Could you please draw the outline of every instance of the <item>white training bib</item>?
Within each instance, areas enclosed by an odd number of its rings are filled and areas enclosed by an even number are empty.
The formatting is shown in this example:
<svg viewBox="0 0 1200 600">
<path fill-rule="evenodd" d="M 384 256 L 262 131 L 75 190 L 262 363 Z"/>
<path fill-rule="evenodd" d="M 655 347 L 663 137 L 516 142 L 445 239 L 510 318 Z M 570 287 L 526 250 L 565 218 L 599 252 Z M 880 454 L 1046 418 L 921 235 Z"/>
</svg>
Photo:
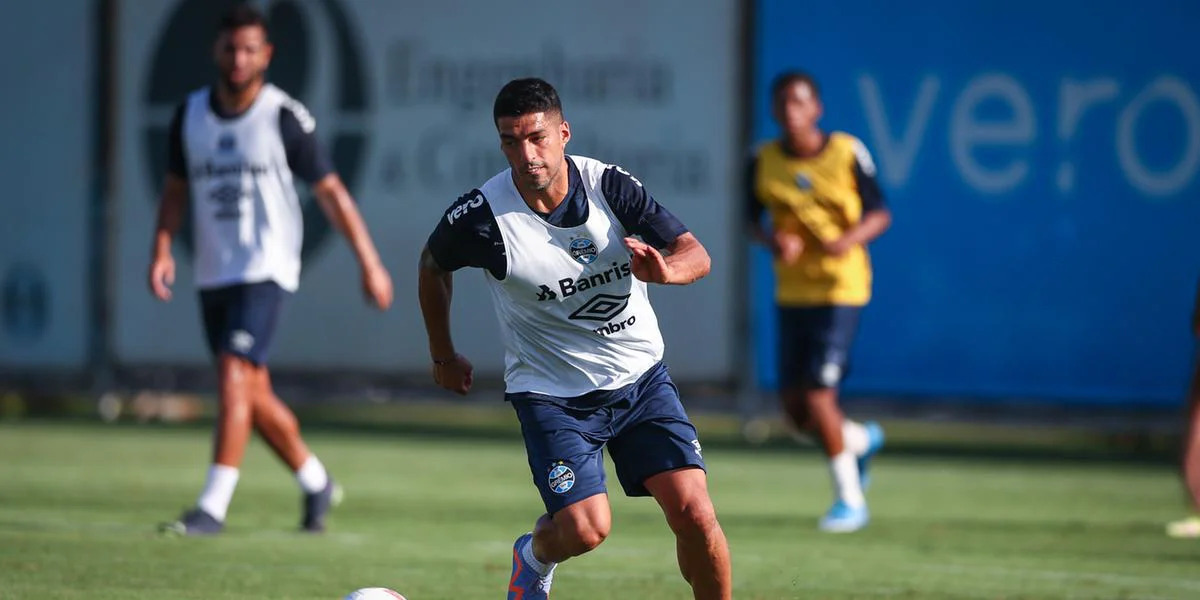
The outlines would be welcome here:
<svg viewBox="0 0 1200 600">
<path fill-rule="evenodd" d="M 182 129 L 190 192 L 194 241 L 194 266 L 196 285 L 201 288 L 273 280 L 286 290 L 295 291 L 299 282 L 303 226 L 302 210 L 294 185 L 279 127 L 281 107 L 286 106 L 307 116 L 307 112 L 279 88 L 266 83 L 248 110 L 236 117 L 223 120 L 210 109 L 210 88 L 204 88 L 191 94 L 187 100 Z"/>
<path fill-rule="evenodd" d="M 655 314 L 648 299 L 647 285 L 631 275 L 631 256 L 622 241 L 626 234 L 601 193 L 601 175 L 610 166 L 590 158 L 571 156 L 581 175 L 588 203 L 588 220 L 579 226 L 564 228 L 551 225 L 526 205 L 511 179 L 511 168 L 495 176 L 480 188 L 482 195 L 464 205 L 466 210 L 488 202 L 504 241 L 508 267 L 505 280 L 487 276 L 506 348 L 506 392 L 533 392 L 559 397 L 574 397 L 599 389 L 615 389 L 634 382 L 662 358 L 664 346 Z"/>
</svg>

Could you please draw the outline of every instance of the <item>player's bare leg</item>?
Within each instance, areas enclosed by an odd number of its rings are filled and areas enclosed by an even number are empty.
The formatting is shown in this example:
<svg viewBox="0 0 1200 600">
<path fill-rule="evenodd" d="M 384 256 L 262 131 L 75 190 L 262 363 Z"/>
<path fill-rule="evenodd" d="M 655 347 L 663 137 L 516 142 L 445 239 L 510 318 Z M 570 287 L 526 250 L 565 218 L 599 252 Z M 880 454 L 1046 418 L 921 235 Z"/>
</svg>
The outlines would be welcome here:
<svg viewBox="0 0 1200 600">
<path fill-rule="evenodd" d="M 730 554 L 725 536 L 720 526 L 708 492 L 705 472 L 698 468 L 684 468 L 657 474 L 647 479 L 644 484 L 659 503 L 677 540 L 677 556 L 682 576 L 692 586 L 695 599 L 727 600 L 732 597 L 732 580 Z"/>
<path fill-rule="evenodd" d="M 1169 523 L 1167 527 L 1168 535 L 1173 537 L 1188 538 L 1200 537 L 1200 356 L 1194 367 L 1192 381 L 1188 393 L 1187 426 L 1181 460 L 1182 479 L 1185 485 L 1192 514 L 1187 518 Z"/>
<path fill-rule="evenodd" d="M 810 419 L 809 424 L 809 429 L 819 440 L 827 456 L 831 458 L 836 457 L 845 450 L 842 428 L 844 416 L 838 404 L 838 393 L 836 388 L 828 387 L 822 388 L 811 388 L 804 391 L 804 404 Z"/>
<path fill-rule="evenodd" d="M 1195 514 L 1200 515 L 1200 360 L 1195 367 L 1188 397 L 1188 423 L 1182 463 L 1183 477 L 1188 491 L 1192 509 Z"/>
<path fill-rule="evenodd" d="M 197 500 L 195 509 L 185 512 L 178 520 L 162 525 L 163 530 L 184 535 L 205 535 L 218 533 L 222 530 L 226 515 L 239 478 L 239 470 L 251 432 L 255 391 L 254 365 L 245 359 L 228 353 L 218 355 L 219 397 L 219 412 L 213 440 L 213 463 L 210 467 L 203 490 Z"/>
<path fill-rule="evenodd" d="M 532 552 L 535 558 L 544 563 L 557 563 L 593 550 L 607 538 L 611 529 L 611 513 L 607 494 L 597 494 L 563 508 L 553 515 L 543 515 L 538 519 L 533 532 Z"/>
<path fill-rule="evenodd" d="M 266 367 L 259 367 L 256 373 L 257 383 L 254 410 L 254 427 L 274 452 L 294 473 L 303 494 L 301 529 L 312 532 L 319 532 L 325 530 L 325 517 L 333 506 L 340 502 L 341 490 L 330 478 L 324 466 L 316 456 L 309 451 L 301 436 L 298 421 L 293 411 L 277 397 L 271 384 L 269 372 Z"/>
<path fill-rule="evenodd" d="M 544 600 L 548 598 L 553 579 L 553 573 L 558 563 L 587 552 L 601 544 L 608 535 L 611 527 L 611 515 L 606 493 L 591 496 L 567 506 L 553 515 L 543 514 L 537 521 L 533 532 L 519 537 L 513 545 L 512 574 L 508 587 L 508 599 L 513 600 Z"/>
<path fill-rule="evenodd" d="M 273 451 L 293 472 L 298 471 L 310 455 L 309 451 L 300 434 L 299 423 L 292 410 L 276 396 L 271 385 L 269 373 L 266 367 L 257 367 L 255 375 L 257 379 L 253 418 L 254 428 Z"/>
<path fill-rule="evenodd" d="M 814 427 L 810 415 L 804 388 L 796 387 L 788 387 L 781 392 L 781 403 L 785 416 L 798 433 L 811 434 Z"/>
<path fill-rule="evenodd" d="M 213 450 L 213 462 L 217 465 L 240 468 L 252 429 L 253 409 L 253 402 L 256 390 L 255 366 L 245 359 L 231 354 L 223 353 L 218 356 L 219 382 L 219 410 Z"/>
<path fill-rule="evenodd" d="M 846 419 L 838 403 L 838 389 L 832 386 L 810 388 L 803 391 L 803 404 L 808 414 L 808 430 L 819 439 L 830 464 L 830 469 L 836 497 L 835 502 L 820 522 L 820 528 L 825 531 L 838 532 L 856 531 L 866 525 L 869 519 L 864 495 L 866 464 L 882 443 L 882 431 L 877 424 L 864 425 Z"/>
</svg>

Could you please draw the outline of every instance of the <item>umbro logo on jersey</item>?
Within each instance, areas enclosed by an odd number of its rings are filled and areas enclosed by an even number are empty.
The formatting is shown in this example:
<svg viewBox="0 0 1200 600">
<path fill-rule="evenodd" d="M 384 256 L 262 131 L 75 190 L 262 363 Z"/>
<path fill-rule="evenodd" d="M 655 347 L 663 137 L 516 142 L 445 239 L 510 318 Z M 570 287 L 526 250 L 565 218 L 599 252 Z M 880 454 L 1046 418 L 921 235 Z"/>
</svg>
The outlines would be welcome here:
<svg viewBox="0 0 1200 600">
<path fill-rule="evenodd" d="M 218 151 L 222 153 L 228 153 L 234 151 L 236 148 L 236 137 L 230 133 L 224 133 L 218 138 L 217 147 Z"/>
<path fill-rule="evenodd" d="M 238 184 L 226 183 L 217 186 L 212 189 L 210 193 L 210 198 L 217 206 L 214 216 L 219 220 L 237 220 L 241 215 L 240 205 L 243 194 L 242 187 Z"/>
<path fill-rule="evenodd" d="M 592 331 L 602 337 L 606 337 L 632 326 L 636 323 L 636 315 L 631 315 L 626 319 L 608 323 Z"/>
<path fill-rule="evenodd" d="M 812 189 L 813 185 L 811 179 L 804 173 L 798 173 L 795 177 L 795 181 L 800 190 L 808 191 Z"/>
<path fill-rule="evenodd" d="M 556 300 L 560 295 L 563 300 L 579 292 L 600 287 L 631 276 L 631 264 L 627 262 L 620 264 L 613 262 L 610 268 L 594 274 L 576 279 L 570 278 L 562 278 L 556 283 L 559 291 L 556 295 L 551 288 L 544 284 L 539 285 L 538 301 Z"/>
<path fill-rule="evenodd" d="M 576 320 L 606 321 L 618 315 L 625 310 L 631 295 L 627 294 L 619 296 L 601 293 L 594 296 L 572 313 L 568 318 Z"/>
</svg>

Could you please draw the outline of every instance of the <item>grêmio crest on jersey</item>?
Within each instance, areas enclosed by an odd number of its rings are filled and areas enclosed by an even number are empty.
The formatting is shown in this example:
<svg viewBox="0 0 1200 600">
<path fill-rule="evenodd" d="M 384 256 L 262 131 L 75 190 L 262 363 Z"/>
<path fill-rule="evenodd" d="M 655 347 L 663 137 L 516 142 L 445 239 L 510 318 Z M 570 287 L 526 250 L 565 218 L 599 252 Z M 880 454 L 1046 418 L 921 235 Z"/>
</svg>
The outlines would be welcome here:
<svg viewBox="0 0 1200 600">
<path fill-rule="evenodd" d="M 571 257 L 576 261 L 587 266 L 597 259 L 599 252 L 597 246 L 591 239 L 584 237 L 577 237 L 570 240 L 568 250 Z"/>
</svg>

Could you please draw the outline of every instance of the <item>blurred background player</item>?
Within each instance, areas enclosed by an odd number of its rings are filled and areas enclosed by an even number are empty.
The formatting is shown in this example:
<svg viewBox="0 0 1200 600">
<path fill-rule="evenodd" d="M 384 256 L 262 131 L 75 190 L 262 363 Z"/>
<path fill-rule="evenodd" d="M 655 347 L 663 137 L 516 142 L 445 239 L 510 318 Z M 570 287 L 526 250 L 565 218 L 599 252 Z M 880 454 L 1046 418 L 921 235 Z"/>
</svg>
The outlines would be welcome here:
<svg viewBox="0 0 1200 600">
<path fill-rule="evenodd" d="M 876 423 L 860 424 L 845 418 L 838 404 L 838 387 L 848 369 L 851 346 L 862 309 L 869 301 L 871 290 L 871 268 L 866 245 L 889 228 L 891 218 L 875 178 L 875 165 L 861 141 L 845 132 L 824 133 L 817 124 L 823 110 L 816 82 L 807 73 L 787 72 L 776 78 L 772 86 L 773 115 L 781 129 L 781 137 L 759 148 L 749 172 L 748 216 L 754 236 L 769 247 L 775 257 L 776 295 L 780 324 L 780 387 L 784 412 L 794 426 L 818 437 L 829 459 L 836 500 L 818 524 L 823 531 L 850 532 L 867 525 L 869 515 L 864 496 L 868 461 L 883 443 L 883 432 Z M 769 213 L 771 227 L 764 227 L 763 212 Z"/>
<path fill-rule="evenodd" d="M 273 392 L 266 362 L 275 326 L 285 298 L 297 289 L 301 270 L 302 210 L 293 180 L 297 177 L 308 183 L 326 215 L 350 242 L 361 266 L 364 291 L 369 301 L 382 311 L 392 303 L 392 284 L 352 199 L 314 135 L 315 121 L 302 105 L 264 79 L 273 52 L 263 15 L 242 4 L 224 15 L 214 48 L 219 75 L 216 85 L 193 92 L 177 110 L 171 126 L 169 157 L 155 235 L 148 282 L 155 297 L 169 301 L 176 270 L 171 251 L 172 236 L 179 229 L 189 197 L 195 248 L 194 267 L 208 343 L 218 365 L 220 402 L 212 465 L 195 507 L 164 528 L 189 535 L 218 533 L 222 529 L 252 427 L 293 471 L 303 492 L 302 530 L 319 531 L 338 491 L 321 462 L 305 447 L 294 414 Z"/>
<path fill-rule="evenodd" d="M 472 364 L 454 349 L 449 320 L 453 271 L 469 266 L 484 269 L 506 345 L 505 396 L 517 413 L 525 440 L 528 462 L 546 510 L 532 533 L 519 536 L 513 548 L 509 600 L 547 599 L 556 564 L 596 548 L 610 533 L 611 513 L 606 491 L 603 450 L 607 446 L 626 495 L 655 497 L 676 537 L 678 563 L 696 598 L 723 599 L 731 597 L 731 571 L 728 548 L 709 496 L 700 444 L 662 359 L 664 346 L 645 283 L 690 284 L 709 273 L 710 257 L 695 236 L 623 169 L 588 158 L 564 154 L 571 135 L 556 89 L 541 79 L 519 79 L 506 84 L 495 100 L 493 116 L 509 168 L 452 204 L 428 240 L 420 262 L 419 291 L 437 384 L 463 395 L 472 387 Z"/>
<path fill-rule="evenodd" d="M 1192 514 L 1184 519 L 1167 524 L 1167 532 L 1171 537 L 1186 538 L 1200 538 L 1200 354 L 1195 359 L 1191 383 L 1188 393 L 1187 428 L 1182 457 L 1182 474 Z M 1200 286 L 1198 284 L 1191 324 L 1193 335 L 1200 340 Z"/>
</svg>

